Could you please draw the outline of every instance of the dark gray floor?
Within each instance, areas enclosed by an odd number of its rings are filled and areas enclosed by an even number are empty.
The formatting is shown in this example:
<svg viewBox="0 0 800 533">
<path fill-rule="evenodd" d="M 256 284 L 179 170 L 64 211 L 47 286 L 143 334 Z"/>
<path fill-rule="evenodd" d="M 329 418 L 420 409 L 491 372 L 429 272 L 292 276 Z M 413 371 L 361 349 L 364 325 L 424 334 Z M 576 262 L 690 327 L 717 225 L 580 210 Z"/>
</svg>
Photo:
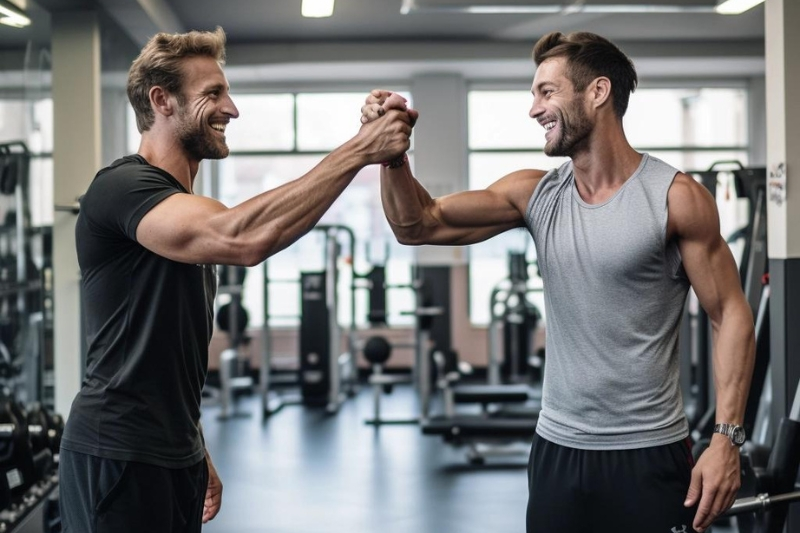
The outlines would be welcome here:
<svg viewBox="0 0 800 533">
<path fill-rule="evenodd" d="M 363 422 L 372 415 L 371 390 L 365 389 L 355 398 L 347 401 L 336 416 L 298 406 L 285 407 L 262 424 L 258 398 L 242 398 L 238 408 L 251 416 L 219 421 L 219 407 L 204 407 L 203 425 L 208 448 L 224 483 L 223 508 L 217 518 L 204 527 L 205 533 L 488 533 L 524 533 L 527 496 L 526 471 L 527 455 L 491 459 L 482 467 L 470 467 L 464 457 L 465 450 L 451 448 L 436 437 L 423 436 L 416 425 L 371 427 Z M 411 389 L 400 388 L 384 399 L 383 410 L 386 415 L 412 415 L 416 405 Z M 714 533 L 730 531 L 725 528 L 713 527 Z"/>
<path fill-rule="evenodd" d="M 245 533 L 258 532 L 283 533 L 483 533 L 488 532 L 523 533 L 526 501 L 526 455 L 489 460 L 483 468 L 468 467 L 463 449 L 452 449 L 438 438 L 423 436 L 416 425 L 371 427 L 364 424 L 372 409 L 370 391 L 365 389 L 355 398 L 345 403 L 338 414 L 331 416 L 297 406 L 286 406 L 262 425 L 257 398 L 244 398 L 238 407 L 252 416 L 218 421 L 218 407 L 204 407 L 203 424 L 207 445 L 224 484 L 223 505 L 220 515 L 204 527 L 205 532 Z M 386 415 L 413 415 L 414 398 L 410 391 L 401 389 L 384 398 Z"/>
</svg>

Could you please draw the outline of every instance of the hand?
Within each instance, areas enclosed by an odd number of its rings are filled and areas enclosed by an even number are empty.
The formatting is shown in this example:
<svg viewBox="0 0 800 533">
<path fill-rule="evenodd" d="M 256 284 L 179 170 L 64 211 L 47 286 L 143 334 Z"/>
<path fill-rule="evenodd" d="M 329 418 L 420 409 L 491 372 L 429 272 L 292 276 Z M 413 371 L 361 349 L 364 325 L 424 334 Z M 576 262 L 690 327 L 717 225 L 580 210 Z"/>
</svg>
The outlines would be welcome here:
<svg viewBox="0 0 800 533">
<path fill-rule="evenodd" d="M 702 532 L 709 527 L 716 518 L 730 507 L 734 502 L 741 483 L 739 448 L 732 445 L 729 439 L 723 435 L 714 435 L 708 448 L 700 457 L 692 471 L 691 481 L 684 506 L 689 507 L 699 503 L 693 526 L 698 532 Z"/>
<path fill-rule="evenodd" d="M 211 460 L 210 455 L 206 452 L 206 459 L 209 471 L 208 484 L 206 492 L 203 511 L 202 522 L 206 523 L 214 518 L 218 513 L 220 509 L 223 486 L 221 481 Z"/>
<path fill-rule="evenodd" d="M 365 105 L 361 109 L 362 113 L 361 122 L 365 124 L 383 116 L 388 111 L 394 109 L 405 111 L 408 115 L 410 126 L 414 126 L 419 115 L 417 111 L 407 107 L 407 100 L 398 94 L 387 91 L 375 89 L 367 97 Z"/>
<path fill-rule="evenodd" d="M 410 146 L 410 137 L 414 121 L 417 115 L 415 111 L 406 109 L 404 99 L 396 94 L 383 91 L 373 91 L 368 98 L 368 103 L 362 109 L 362 125 L 357 138 L 368 164 L 379 163 L 395 160 L 403 156 Z"/>
</svg>

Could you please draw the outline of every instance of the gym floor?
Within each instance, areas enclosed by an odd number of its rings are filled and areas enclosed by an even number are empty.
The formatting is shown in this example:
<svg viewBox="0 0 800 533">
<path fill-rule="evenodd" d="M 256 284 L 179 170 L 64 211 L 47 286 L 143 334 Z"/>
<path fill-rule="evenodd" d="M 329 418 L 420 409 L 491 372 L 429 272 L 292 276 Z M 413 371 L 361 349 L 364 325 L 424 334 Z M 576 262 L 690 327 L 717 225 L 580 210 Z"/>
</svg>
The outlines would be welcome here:
<svg viewBox="0 0 800 533">
<path fill-rule="evenodd" d="M 289 404 L 262 423 L 258 396 L 240 398 L 237 410 L 246 415 L 219 420 L 219 407 L 205 406 L 202 419 L 207 446 L 224 483 L 223 506 L 219 516 L 203 528 L 206 533 L 367 533 L 485 533 L 490 531 L 524 533 L 527 496 L 526 473 L 527 454 L 488 459 L 485 465 L 476 467 L 467 464 L 464 448 L 453 448 L 434 436 L 423 436 L 416 425 L 384 425 L 377 429 L 363 422 L 372 416 L 372 391 L 364 386 L 356 397 L 347 401 L 335 416 L 322 411 Z M 416 408 L 415 397 L 409 387 L 397 387 L 391 395 L 383 395 L 382 415 L 386 417 L 409 417 Z M 722 533 L 728 529 L 714 527 L 714 533 Z"/>
</svg>

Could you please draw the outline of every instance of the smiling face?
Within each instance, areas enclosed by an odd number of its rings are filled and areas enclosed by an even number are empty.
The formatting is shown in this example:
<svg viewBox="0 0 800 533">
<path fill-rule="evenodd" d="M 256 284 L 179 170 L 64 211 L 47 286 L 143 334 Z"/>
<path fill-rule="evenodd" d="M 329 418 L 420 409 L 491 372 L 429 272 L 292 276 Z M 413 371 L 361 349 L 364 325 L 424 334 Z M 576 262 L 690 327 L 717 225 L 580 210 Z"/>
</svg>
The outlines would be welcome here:
<svg viewBox="0 0 800 533">
<path fill-rule="evenodd" d="M 183 66 L 184 77 L 182 97 L 179 101 L 176 133 L 183 147 L 191 158 L 198 161 L 205 159 L 221 159 L 227 157 L 229 152 L 225 137 L 225 130 L 231 118 L 237 118 L 239 113 L 230 97 L 228 83 L 218 62 L 210 57 L 197 56 L 188 58 Z"/>
<path fill-rule="evenodd" d="M 532 87 L 534 102 L 529 115 L 545 128 L 546 143 L 544 149 L 546 156 L 571 157 L 587 147 L 589 137 L 594 128 L 594 123 L 586 111 L 585 93 L 576 91 L 573 84 L 566 76 L 566 60 L 562 58 L 553 58 L 545 61 L 537 68 Z"/>
</svg>

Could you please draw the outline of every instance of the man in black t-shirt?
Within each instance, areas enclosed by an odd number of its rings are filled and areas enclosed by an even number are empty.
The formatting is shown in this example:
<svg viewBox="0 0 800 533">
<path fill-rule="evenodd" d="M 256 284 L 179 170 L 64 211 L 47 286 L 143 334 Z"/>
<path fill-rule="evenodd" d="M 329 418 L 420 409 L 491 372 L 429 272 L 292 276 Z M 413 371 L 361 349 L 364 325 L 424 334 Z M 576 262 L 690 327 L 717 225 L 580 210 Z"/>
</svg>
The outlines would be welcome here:
<svg viewBox="0 0 800 533">
<path fill-rule="evenodd" d="M 84 308 L 89 348 L 85 380 L 73 404 L 62 442 L 60 470 L 60 498 L 64 532 L 104 532 L 195 533 L 219 512 L 222 486 L 204 444 L 199 421 L 201 392 L 206 377 L 208 346 L 211 336 L 217 264 L 254 265 L 286 247 L 312 228 L 363 166 L 384 161 L 402 161 L 416 113 L 396 110 L 369 124 L 302 177 L 229 209 L 213 199 L 193 195 L 192 187 L 201 160 L 228 156 L 224 133 L 229 122 L 238 116 L 223 72 L 225 35 L 221 28 L 215 31 L 156 35 L 145 46 L 129 71 L 128 92 L 143 139 L 137 154 L 121 158 L 98 173 L 83 198 L 76 228 L 77 253 L 82 275 Z"/>
</svg>

